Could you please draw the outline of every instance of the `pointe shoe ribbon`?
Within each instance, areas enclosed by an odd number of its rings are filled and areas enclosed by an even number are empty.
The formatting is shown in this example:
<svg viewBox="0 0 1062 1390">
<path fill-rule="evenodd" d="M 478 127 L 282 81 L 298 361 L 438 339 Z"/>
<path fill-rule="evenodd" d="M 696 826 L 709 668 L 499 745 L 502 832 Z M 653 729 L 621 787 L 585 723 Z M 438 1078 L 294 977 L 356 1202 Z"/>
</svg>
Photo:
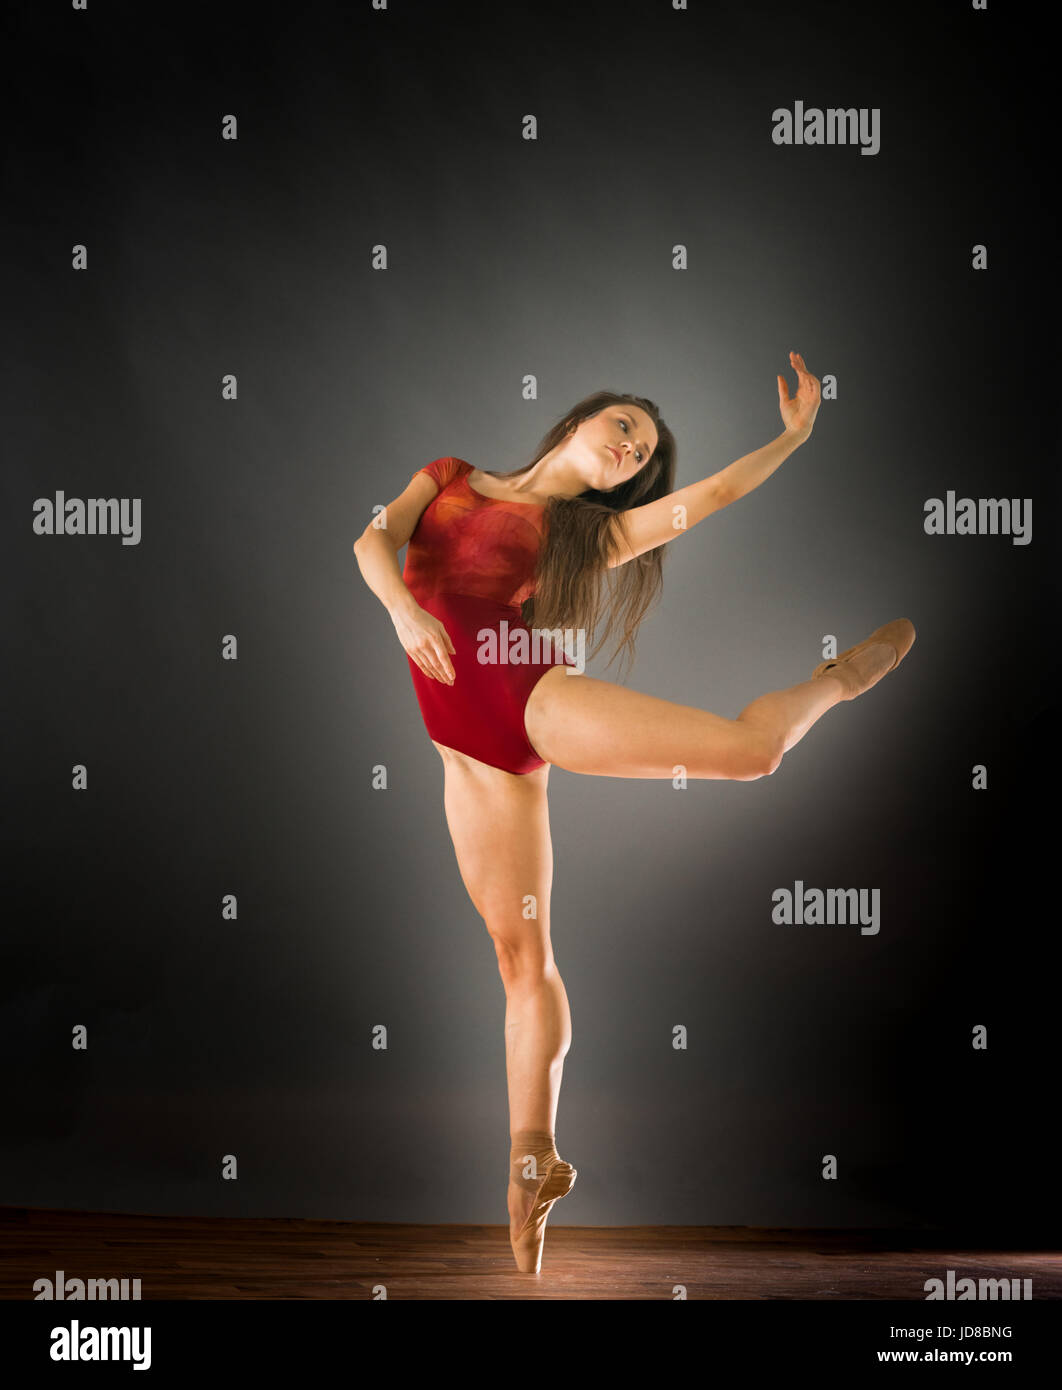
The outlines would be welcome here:
<svg viewBox="0 0 1062 1390">
<path fill-rule="evenodd" d="M 568 1194 L 574 1185 L 578 1171 L 564 1160 L 559 1159 L 550 1164 L 536 1195 L 529 1215 L 517 1236 L 510 1236 L 511 1244 L 518 1269 L 522 1272 L 539 1273 L 547 1218 L 555 1201 Z"/>
<path fill-rule="evenodd" d="M 845 698 L 850 699 L 862 693 L 899 665 L 910 649 L 915 639 L 916 633 L 913 625 L 906 617 L 888 622 L 880 627 L 866 639 L 843 652 L 837 657 L 820 663 L 812 673 L 812 678 L 828 675 L 836 677 L 844 684 L 846 691 Z M 874 644 L 886 644 L 894 650 L 895 658 L 891 666 L 870 680 L 865 679 L 851 664 L 851 658 Z"/>
</svg>

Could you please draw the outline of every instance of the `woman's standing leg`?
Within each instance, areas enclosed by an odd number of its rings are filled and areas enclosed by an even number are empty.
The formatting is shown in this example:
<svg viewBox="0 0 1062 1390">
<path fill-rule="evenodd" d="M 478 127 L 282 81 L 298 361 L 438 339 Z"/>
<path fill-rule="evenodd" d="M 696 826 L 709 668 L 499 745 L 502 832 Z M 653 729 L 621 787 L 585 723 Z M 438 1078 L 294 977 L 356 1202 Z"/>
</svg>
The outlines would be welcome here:
<svg viewBox="0 0 1062 1390">
<path fill-rule="evenodd" d="M 526 775 L 509 774 L 436 744 L 444 761 L 446 814 L 463 882 L 492 939 L 506 996 L 505 1038 L 512 1162 L 519 1169 L 508 1188 L 511 1235 L 520 1233 L 541 1194 L 541 1176 L 558 1158 L 553 1143 L 564 1060 L 572 1038 L 570 1009 L 563 982 L 554 958 L 550 933 L 550 904 L 553 862 L 547 799 L 548 765 Z M 528 1269 L 539 1261 L 525 1252 Z M 536 1162 L 523 1163 L 525 1149 Z"/>
</svg>

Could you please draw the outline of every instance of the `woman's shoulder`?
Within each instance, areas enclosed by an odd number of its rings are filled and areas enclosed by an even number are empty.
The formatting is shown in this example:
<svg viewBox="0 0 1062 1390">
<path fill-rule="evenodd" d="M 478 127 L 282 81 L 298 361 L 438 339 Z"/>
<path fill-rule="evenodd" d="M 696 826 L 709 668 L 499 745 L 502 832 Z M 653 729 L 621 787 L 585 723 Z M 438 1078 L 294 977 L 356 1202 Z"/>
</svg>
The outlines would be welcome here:
<svg viewBox="0 0 1062 1390">
<path fill-rule="evenodd" d="M 472 465 L 468 462 L 454 456 L 443 456 L 436 459 L 418 471 L 427 474 L 433 478 L 440 490 L 458 478 L 466 475 L 472 471 Z"/>
</svg>

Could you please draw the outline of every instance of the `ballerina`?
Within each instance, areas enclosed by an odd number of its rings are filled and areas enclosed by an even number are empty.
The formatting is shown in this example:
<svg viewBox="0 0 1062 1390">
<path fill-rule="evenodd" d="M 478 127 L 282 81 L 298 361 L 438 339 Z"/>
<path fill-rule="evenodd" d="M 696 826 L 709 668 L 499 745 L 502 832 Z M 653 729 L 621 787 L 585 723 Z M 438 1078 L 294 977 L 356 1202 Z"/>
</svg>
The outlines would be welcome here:
<svg viewBox="0 0 1062 1390">
<path fill-rule="evenodd" d="M 606 629 L 595 651 L 621 626 L 619 650 L 631 657 L 637 626 L 661 588 L 663 546 L 765 481 L 810 436 L 821 399 L 820 384 L 797 353 L 789 355 L 799 386 L 791 397 L 784 376 L 777 376 L 782 435 L 702 481 L 673 491 L 676 444 L 654 401 L 603 390 L 580 401 L 548 432 L 530 464 L 506 475 L 476 469 L 462 459 L 443 457 L 422 468 L 353 545 L 364 581 L 386 607 L 405 653 L 425 726 L 443 761 L 445 813 L 463 883 L 494 944 L 506 999 L 505 1037 L 510 1139 L 508 1202 L 511 1247 L 519 1271 L 540 1272 L 547 1214 L 574 1185 L 577 1172 L 555 1149 L 556 1121 L 563 1066 L 571 1041 L 570 1008 L 549 935 L 552 852 L 547 799 L 548 768 L 608 777 L 754 780 L 774 773 L 782 758 L 828 710 L 867 691 L 900 663 L 916 638 L 910 620 L 893 619 L 795 685 L 757 697 L 732 719 L 582 674 L 563 630 L 596 631 L 606 578 L 613 586 Z M 408 543 L 405 566 L 399 569 L 398 552 Z"/>
</svg>

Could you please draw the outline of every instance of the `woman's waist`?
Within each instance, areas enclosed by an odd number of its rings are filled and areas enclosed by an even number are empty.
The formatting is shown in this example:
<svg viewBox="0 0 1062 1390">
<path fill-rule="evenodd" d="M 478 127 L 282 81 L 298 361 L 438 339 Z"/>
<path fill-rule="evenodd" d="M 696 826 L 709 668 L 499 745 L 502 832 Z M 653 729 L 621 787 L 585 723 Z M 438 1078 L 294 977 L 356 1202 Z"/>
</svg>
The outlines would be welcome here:
<svg viewBox="0 0 1062 1390">
<path fill-rule="evenodd" d="M 502 599 L 492 595 L 470 593 L 465 591 L 434 589 L 429 591 L 412 591 L 418 603 L 430 612 L 436 607 L 470 613 L 487 613 L 495 611 L 501 616 L 521 618 L 522 602 L 518 600 Z"/>
<path fill-rule="evenodd" d="M 513 664 L 554 664 L 562 660 L 571 664 L 576 664 L 575 652 L 582 649 L 582 634 L 574 629 L 544 629 L 529 626 L 524 622 L 520 605 L 485 596 L 449 591 L 436 591 L 417 600 L 424 609 L 443 622 L 453 637 L 472 638 L 480 645 L 477 660 L 484 663 Z"/>
</svg>

